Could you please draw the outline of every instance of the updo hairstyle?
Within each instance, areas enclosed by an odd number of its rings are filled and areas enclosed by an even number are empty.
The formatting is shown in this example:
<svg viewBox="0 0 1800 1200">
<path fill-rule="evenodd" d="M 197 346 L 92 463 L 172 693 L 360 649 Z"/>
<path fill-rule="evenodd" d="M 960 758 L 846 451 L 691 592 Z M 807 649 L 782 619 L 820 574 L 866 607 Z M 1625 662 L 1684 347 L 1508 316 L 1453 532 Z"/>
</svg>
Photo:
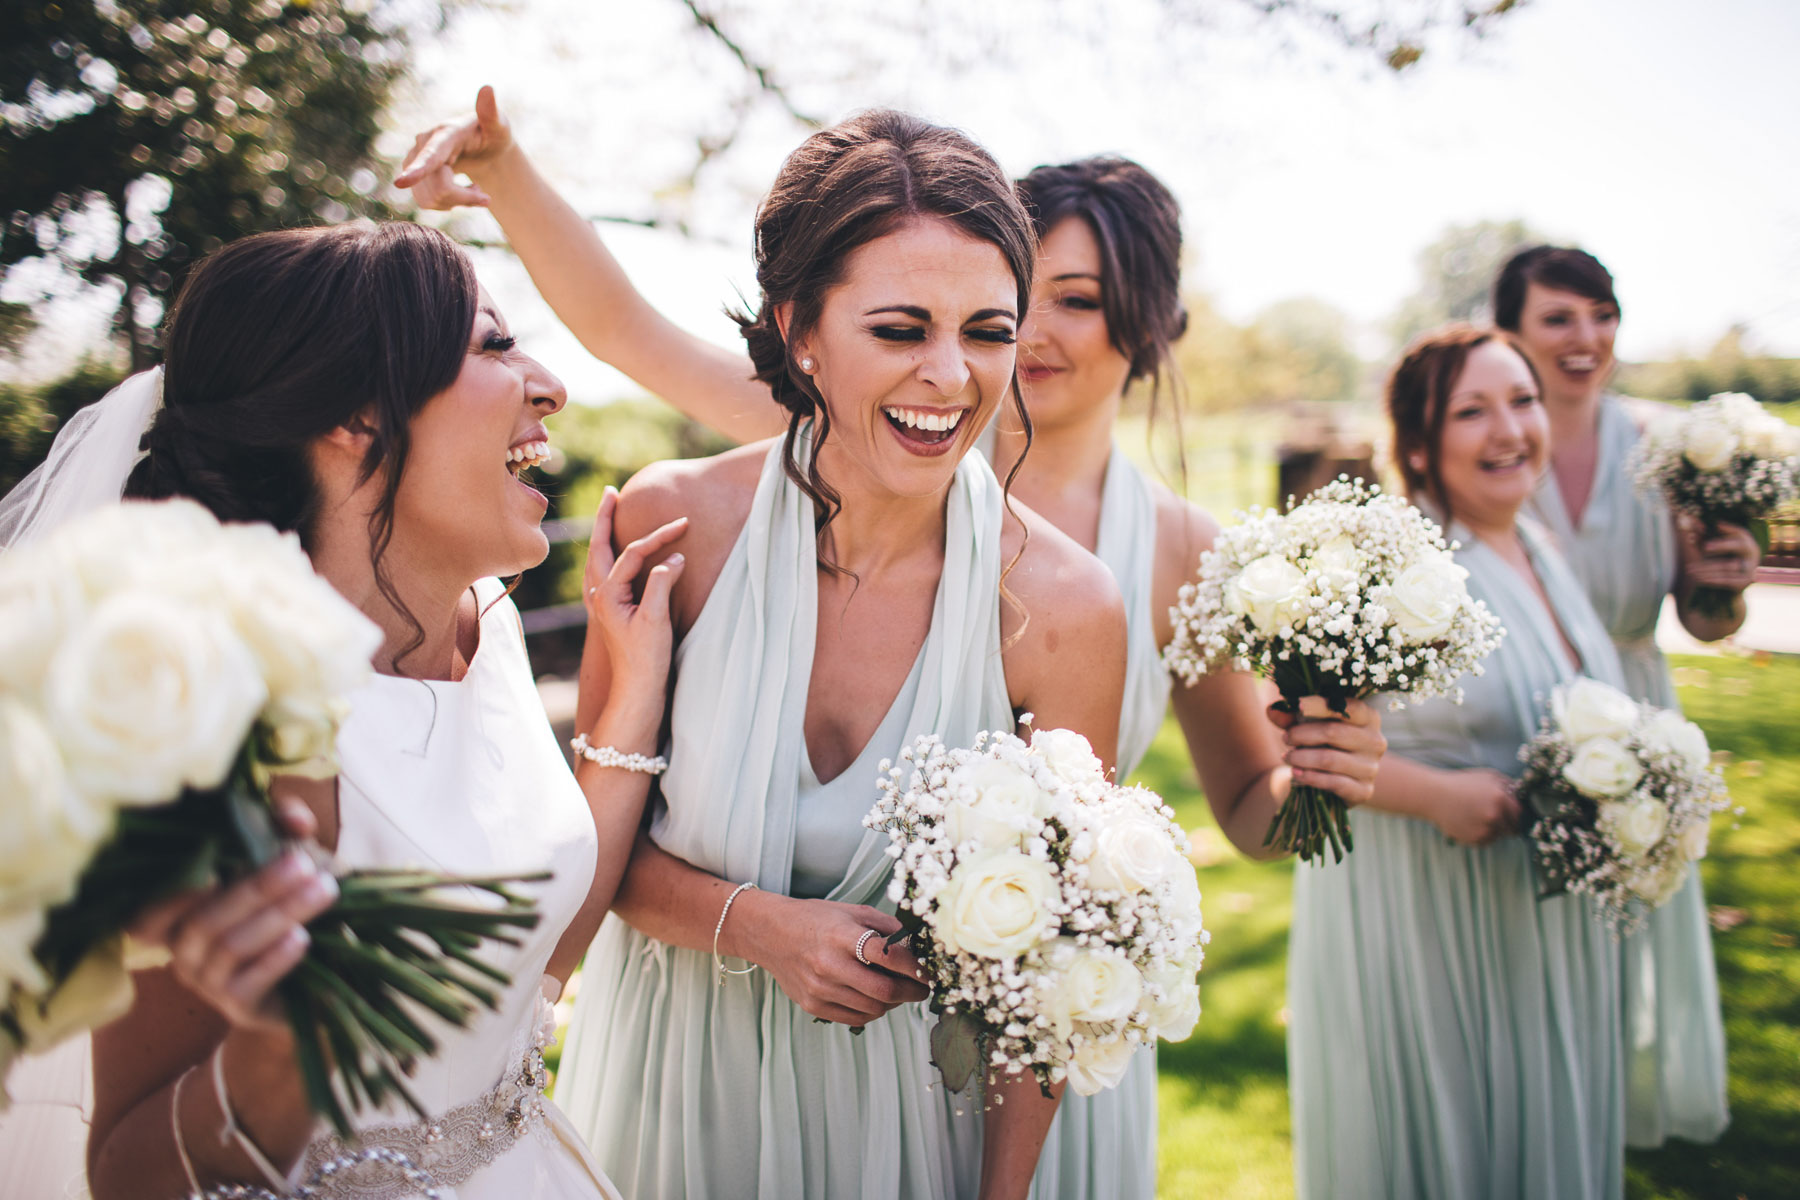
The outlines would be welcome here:
<svg viewBox="0 0 1800 1200">
<path fill-rule="evenodd" d="M 1521 327 L 1522 311 L 1529 285 L 1535 283 L 1542 287 L 1570 292 L 1596 302 L 1610 304 L 1616 311 L 1623 312 L 1615 293 L 1613 277 L 1596 257 L 1580 249 L 1539 245 L 1518 252 L 1509 259 L 1496 277 L 1493 294 L 1495 324 L 1512 333 L 1518 333 Z"/>
</svg>

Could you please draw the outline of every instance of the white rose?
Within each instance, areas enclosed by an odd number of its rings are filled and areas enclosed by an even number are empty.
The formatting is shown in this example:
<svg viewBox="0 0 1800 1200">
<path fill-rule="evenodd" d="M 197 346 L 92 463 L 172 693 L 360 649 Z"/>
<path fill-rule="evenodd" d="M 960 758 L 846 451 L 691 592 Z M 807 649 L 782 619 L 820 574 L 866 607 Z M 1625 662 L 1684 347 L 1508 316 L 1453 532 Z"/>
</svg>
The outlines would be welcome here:
<svg viewBox="0 0 1800 1200">
<path fill-rule="evenodd" d="M 1687 825 L 1676 838 L 1676 846 L 1684 862 L 1698 861 L 1706 856 L 1708 848 L 1710 831 L 1710 820 L 1703 817 Z"/>
<path fill-rule="evenodd" d="M 69 788 L 61 756 L 51 732 L 33 711 L 12 697 L 0 695 L 0 821 L 7 833 L 0 841 L 0 891 L 11 903 L 58 904 L 73 897 L 80 874 L 94 850 L 110 829 L 112 811 Z"/>
<path fill-rule="evenodd" d="M 1030 857 L 1013 848 L 986 851 L 957 864 L 939 895 L 930 920 L 940 940 L 951 953 L 965 952 L 987 958 L 1004 959 L 1016 957 L 1040 942 L 1054 919 L 1048 911 L 1060 892 L 1050 864 Z"/>
<path fill-rule="evenodd" d="M 1611 834 L 1623 855 L 1629 859 L 1641 859 L 1660 841 L 1667 828 L 1668 812 L 1659 801 L 1646 797 L 1634 801 L 1607 803 L 1601 806 L 1598 822 L 1600 828 Z"/>
<path fill-rule="evenodd" d="M 1689 420 L 1684 428 L 1683 445 L 1683 456 L 1698 470 L 1709 472 L 1721 471 L 1732 463 L 1738 449 L 1738 436 L 1724 421 L 1712 417 L 1700 416 Z"/>
<path fill-rule="evenodd" d="M 1032 751 L 1040 755 L 1055 775 L 1069 785 L 1105 782 L 1104 768 L 1093 752 L 1091 745 L 1083 735 L 1068 729 L 1034 730 L 1030 743 Z"/>
<path fill-rule="evenodd" d="M 1412 644 L 1425 644 L 1445 636 L 1467 599 L 1467 570 L 1454 562 L 1446 553 L 1433 555 L 1405 569 L 1394 581 L 1386 596 L 1386 605 L 1402 637 Z"/>
<path fill-rule="evenodd" d="M 1097 827 L 1094 838 L 1094 849 L 1087 863 L 1090 879 L 1095 886 L 1130 893 L 1150 890 L 1180 867 L 1184 861 L 1176 852 L 1164 828 L 1139 813 L 1118 814 Z"/>
<path fill-rule="evenodd" d="M 1306 611 L 1305 575 L 1295 565 L 1280 555 L 1269 553 L 1246 564 L 1238 575 L 1227 583 L 1225 593 L 1227 605 L 1235 614 L 1248 616 L 1253 626 L 1263 634 L 1272 634 L 1302 618 Z"/>
<path fill-rule="evenodd" d="M 278 700 L 290 697 L 315 703 L 345 696 L 362 685 L 372 672 L 371 660 L 383 640 L 380 629 L 316 572 L 295 535 L 279 533 L 268 525 L 232 525 L 226 530 L 235 569 L 222 573 L 216 582 L 237 630 L 259 661 L 271 696 Z"/>
<path fill-rule="evenodd" d="M 1108 1043 L 1090 1039 L 1072 1056 L 1066 1065 L 1070 1087 L 1079 1095 L 1092 1096 L 1105 1089 L 1115 1087 L 1122 1082 L 1139 1045 L 1120 1037 Z"/>
<path fill-rule="evenodd" d="M 0 998 L 4 998 L 14 986 L 33 992 L 47 986 L 48 979 L 32 952 L 32 948 L 43 932 L 45 913 L 39 905 L 29 904 L 19 908 L 0 910 Z"/>
<path fill-rule="evenodd" d="M 1064 964 L 1050 982 L 1049 1013 L 1059 1037 L 1068 1037 L 1074 1022 L 1101 1024 L 1124 1020 L 1134 1012 L 1143 992 L 1143 975 L 1120 953 L 1071 947 L 1072 953 L 1057 956 Z"/>
<path fill-rule="evenodd" d="M 1198 886 L 1197 874 L 1191 861 L 1183 859 L 1170 870 L 1170 893 L 1163 906 L 1164 914 L 1176 936 L 1183 944 L 1196 944 L 1203 933 L 1202 895 Z"/>
<path fill-rule="evenodd" d="M 222 546 L 219 522 L 205 507 L 187 498 L 153 502 L 129 502 L 96 509 L 62 532 L 63 549 L 72 572 L 96 601 L 123 589 L 134 588 L 146 580 L 204 589 L 223 572 L 215 568 L 196 578 L 196 572 L 182 568 L 218 553 Z"/>
<path fill-rule="evenodd" d="M 1770 460 L 1784 459 L 1795 455 L 1797 438 L 1800 432 L 1786 422 L 1759 412 L 1756 419 L 1750 423 L 1743 433 L 1742 442 L 1744 450 L 1759 459 Z"/>
<path fill-rule="evenodd" d="M 1609 737 L 1594 737 L 1580 744 L 1564 770 L 1564 778 L 1581 793 L 1597 799 L 1605 799 L 1627 795 L 1642 778 L 1642 768 L 1636 757 L 1619 742 Z"/>
<path fill-rule="evenodd" d="M 133 986 L 123 958 L 122 938 L 115 937 L 95 947 L 48 997 L 25 996 L 14 1006 L 27 1046 L 33 1052 L 42 1052 L 79 1031 L 104 1025 L 124 1014 L 132 1006 Z"/>
<path fill-rule="evenodd" d="M 957 846 L 973 839 L 984 847 L 1017 846 L 1023 837 L 1036 829 L 1044 800 L 1042 790 L 1030 776 L 1008 762 L 983 757 L 957 767 L 950 777 L 951 794 L 960 795 L 965 788 L 974 793 L 973 798 L 953 800 L 947 807 L 945 820 L 952 840 Z"/>
<path fill-rule="evenodd" d="M 1311 564 L 1315 569 L 1340 574 L 1356 575 L 1361 573 L 1364 556 L 1349 537 L 1339 536 L 1319 547 L 1312 557 Z"/>
<path fill-rule="evenodd" d="M 1687 867 L 1684 862 L 1670 860 L 1655 868 L 1647 867 L 1631 874 L 1626 881 L 1627 888 L 1635 895 L 1653 908 L 1662 906 L 1677 893 L 1685 882 Z"/>
<path fill-rule="evenodd" d="M 0 553 L 0 688 L 33 695 L 40 689 L 51 655 L 73 626 L 79 623 L 87 607 L 87 594 L 69 568 L 68 561 L 48 542 Z"/>
<path fill-rule="evenodd" d="M 1558 689 L 1552 695 L 1552 713 L 1557 725 L 1571 744 L 1578 745 L 1594 737 L 1621 739 L 1628 735 L 1640 715 L 1640 706 L 1626 694 L 1606 684 L 1590 678 L 1583 677 Z"/>
<path fill-rule="evenodd" d="M 263 764 L 271 773 L 325 779 L 335 776 L 339 769 L 336 751 L 337 734 L 348 709 L 347 702 L 335 700 L 322 702 L 292 696 L 271 704 L 261 716 L 267 730 L 265 745 L 269 761 Z"/>
<path fill-rule="evenodd" d="M 1151 977 L 1150 981 L 1159 996 L 1150 1011 L 1150 1023 L 1158 1037 L 1173 1042 L 1183 1041 L 1191 1034 L 1201 1014 L 1200 990 L 1195 972 L 1184 963 L 1177 962 L 1166 966 Z"/>
<path fill-rule="evenodd" d="M 214 787 L 224 780 L 267 696 L 255 660 L 217 612 L 147 592 L 118 594 L 97 607 L 88 622 L 57 651 L 51 663 L 46 692 L 48 722 L 58 738 L 71 776 L 78 787 L 124 802 L 159 803 L 175 798 L 183 786 Z"/>
<path fill-rule="evenodd" d="M 1704 771 L 1711 763 L 1711 752 L 1704 733 L 1696 724 L 1685 719 L 1672 710 L 1659 710 L 1641 727 L 1640 736 L 1650 744 L 1664 748 L 1675 754 L 1694 772 Z"/>
</svg>

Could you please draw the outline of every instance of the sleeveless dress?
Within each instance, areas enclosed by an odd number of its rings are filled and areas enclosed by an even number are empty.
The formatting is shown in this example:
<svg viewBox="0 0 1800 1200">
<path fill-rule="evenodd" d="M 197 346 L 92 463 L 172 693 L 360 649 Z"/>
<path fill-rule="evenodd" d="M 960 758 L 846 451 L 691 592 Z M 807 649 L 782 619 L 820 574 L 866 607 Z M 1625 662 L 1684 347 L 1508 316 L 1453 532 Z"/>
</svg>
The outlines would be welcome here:
<svg viewBox="0 0 1800 1200">
<path fill-rule="evenodd" d="M 1157 1190 L 1157 1057 L 1153 1047 L 1136 1055 L 1119 1086 L 1085 1097 L 1068 1090 L 1050 1129 L 1031 1189 L 1032 1200 L 1151 1200 Z M 1156 506 L 1148 481 L 1115 443 L 1109 460 L 1102 491 L 1096 554 L 1111 571 L 1124 598 L 1128 624 L 1128 659 L 1118 741 L 1117 778 L 1124 779 L 1137 767 L 1163 723 L 1171 687 L 1155 638 L 1153 587 L 1156 541 Z"/>
<path fill-rule="evenodd" d="M 560 936 L 585 899 L 595 867 L 596 834 L 584 795 L 569 771 L 542 711 L 526 655 L 518 615 L 498 579 L 476 585 L 481 614 L 479 647 L 462 681 L 425 681 L 378 675 L 352 697 L 351 713 L 340 733 L 339 838 L 333 869 L 414 866 L 462 874 L 521 873 L 549 869 L 554 878 L 530 887 L 542 919 L 515 947 L 486 943 L 480 954 L 512 976 L 495 1011 L 481 1010 L 466 1030 L 429 1018 L 440 1052 L 419 1064 L 408 1085 L 433 1116 L 438 1137 L 401 1103 L 354 1117 L 362 1141 L 396 1147 L 432 1176 L 446 1200 L 616 1200 L 617 1195 L 560 1112 L 518 1079 L 548 1011 L 540 989 L 541 974 Z M 332 1175 L 321 1196 L 383 1200 L 418 1194 L 385 1169 L 365 1167 Z M 323 1127 L 289 1180 L 297 1184 L 345 1148 Z M 505 1113 L 515 1106 L 530 1114 L 515 1137 Z"/>
<path fill-rule="evenodd" d="M 1623 1081 L 1618 949 L 1589 901 L 1566 895 L 1540 900 L 1526 840 L 1513 836 L 1477 849 L 1454 845 L 1430 822 L 1357 807 L 1351 814 L 1357 849 L 1337 865 L 1297 867 L 1289 963 L 1289 1069 L 1298 1197 L 1342 1199 L 1589 1200 L 1623 1195 Z M 1551 688 L 1575 675 L 1550 614 L 1525 579 L 1464 529 L 1452 528 L 1471 592 L 1499 616 L 1508 633 L 1481 676 L 1467 678 L 1461 707 L 1439 698 L 1383 714 L 1388 753 L 1444 769 L 1487 768 L 1517 777 L 1519 746 L 1535 733 Z M 1621 676 L 1611 641 L 1547 536 L 1523 520 L 1519 529 L 1556 616 L 1590 676 L 1617 686 Z"/>
<path fill-rule="evenodd" d="M 977 1191 L 981 1135 L 979 1105 L 946 1093 L 929 1061 L 930 1015 L 922 1005 L 901 1006 L 856 1035 L 843 1025 L 815 1022 L 763 970 L 719 981 L 711 954 L 660 943 L 609 916 L 588 955 L 556 1093 L 604 1166 L 633 1200 L 839 1200 L 945 1200 Z M 667 773 L 649 834 L 661 848 L 712 874 L 782 893 L 825 891 L 828 899 L 884 906 L 890 867 L 886 837 L 860 827 L 877 796 L 875 764 L 926 732 L 966 746 L 980 730 L 1013 728 L 1000 644 L 1001 491 L 984 459 L 970 454 L 960 463 L 947 498 L 944 563 L 926 641 L 902 694 L 857 763 L 821 787 L 806 762 L 803 728 L 818 617 L 814 507 L 785 474 L 778 442 L 769 451 L 746 523 L 695 623 L 677 649 Z"/>
<path fill-rule="evenodd" d="M 1707 1143 L 1716 1139 L 1729 1123 L 1726 1089 L 1727 1062 L 1716 967 L 1700 872 L 1693 870 L 1677 895 L 1650 915 L 1643 929 L 1623 942 L 1628 1119 L 1627 1144 L 1653 1148 L 1671 1136 Z M 1578 528 L 1571 519 L 1553 472 L 1546 472 L 1533 499 L 1534 514 L 1552 531 L 1619 651 L 1627 693 L 1651 704 L 1680 711 L 1671 669 L 1654 639 L 1657 621 L 1678 573 L 1678 557 L 1671 514 L 1660 497 L 1637 491 L 1626 464 L 1640 431 L 1618 397 L 1608 394 L 1600 406 L 1594 485 Z"/>
</svg>

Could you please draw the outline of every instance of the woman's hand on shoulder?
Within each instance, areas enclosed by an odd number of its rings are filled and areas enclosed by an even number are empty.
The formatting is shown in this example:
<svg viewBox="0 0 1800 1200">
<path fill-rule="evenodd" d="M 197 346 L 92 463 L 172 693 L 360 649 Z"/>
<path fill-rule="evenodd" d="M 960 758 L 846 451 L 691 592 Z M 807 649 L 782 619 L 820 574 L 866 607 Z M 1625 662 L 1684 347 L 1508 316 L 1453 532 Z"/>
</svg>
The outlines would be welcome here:
<svg viewBox="0 0 1800 1200">
<path fill-rule="evenodd" d="M 499 112 L 493 88 L 485 85 L 478 92 L 474 114 L 458 121 L 443 123 L 416 137 L 413 147 L 394 182 L 397 187 L 411 189 L 416 202 L 424 209 L 448 210 L 461 206 L 487 206 L 491 200 L 479 186 L 458 184 L 455 177 L 459 171 L 473 174 L 514 146 L 509 123 Z"/>
<path fill-rule="evenodd" d="M 1432 817 L 1433 823 L 1452 841 L 1469 846 L 1483 846 L 1518 832 L 1521 826 L 1522 808 L 1516 797 L 1514 779 L 1489 769 L 1470 769 L 1453 773 L 1441 794 Z"/>
<path fill-rule="evenodd" d="M 1270 721 L 1282 730 L 1288 748 L 1285 755 L 1295 784 L 1317 788 L 1337 795 L 1351 805 L 1363 805 L 1371 799 L 1378 770 L 1387 746 L 1377 709 L 1363 700 L 1348 701 L 1342 714 L 1335 712 L 1321 696 L 1301 697 L 1299 716 L 1272 705 L 1266 710 Z"/>
<path fill-rule="evenodd" d="M 680 552 L 663 553 L 685 533 L 688 518 L 680 515 L 625 545 L 615 558 L 613 547 L 613 523 L 619 500 L 617 491 L 608 486 L 597 511 L 590 539 L 584 581 L 584 599 L 590 619 L 599 624 L 612 672 L 611 699 L 632 698 L 659 714 L 666 689 L 673 645 L 670 595 L 686 564 Z"/>
</svg>

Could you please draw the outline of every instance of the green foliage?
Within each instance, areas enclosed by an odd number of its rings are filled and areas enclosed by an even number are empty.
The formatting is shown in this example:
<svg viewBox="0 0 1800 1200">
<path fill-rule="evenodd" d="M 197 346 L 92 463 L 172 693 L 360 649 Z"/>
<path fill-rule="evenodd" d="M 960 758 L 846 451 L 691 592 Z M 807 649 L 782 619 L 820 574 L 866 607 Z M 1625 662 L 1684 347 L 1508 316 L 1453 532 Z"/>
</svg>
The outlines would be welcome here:
<svg viewBox="0 0 1800 1200">
<path fill-rule="evenodd" d="M 124 372 L 117 366 L 89 359 L 64 378 L 43 385 L 0 384 L 0 495 L 8 491 L 45 457 L 57 430 L 75 411 L 97 400 L 122 380 Z"/>
<path fill-rule="evenodd" d="M 1620 365 L 1614 384 L 1624 394 L 1666 401 L 1699 401 L 1721 392 L 1744 392 L 1767 404 L 1800 403 L 1800 359 L 1758 355 L 1745 348 L 1743 327 L 1730 329 L 1703 357 L 1685 356 L 1665 361 Z"/>
<path fill-rule="evenodd" d="M 1513 219 L 1505 222 L 1484 221 L 1449 228 L 1416 256 L 1420 284 L 1395 313 L 1391 326 L 1398 346 L 1405 346 L 1421 333 L 1453 321 L 1486 322 L 1492 319 L 1491 293 L 1495 277 L 1508 258 L 1520 249 L 1551 240 Z"/>
<path fill-rule="evenodd" d="M 1726 780 L 1745 815 L 1719 818 L 1703 875 L 1716 926 L 1715 945 L 1728 1041 L 1732 1124 L 1718 1143 L 1707 1147 L 1674 1140 L 1657 1150 L 1627 1154 L 1627 1196 L 1635 1200 L 1705 1200 L 1712 1197 L 1776 1197 L 1800 1194 L 1800 950 L 1800 889 L 1792 865 L 1800 855 L 1800 752 L 1793 731 L 1800 722 L 1800 658 L 1694 657 L 1675 660 L 1682 704 L 1727 759 Z M 1287 1198 L 1293 1194 L 1285 1050 L 1285 973 L 1292 884 L 1292 865 L 1251 863 L 1232 852 L 1206 810 L 1177 728 L 1170 720 L 1135 776 L 1173 804 L 1184 827 L 1196 830 L 1207 921 L 1214 935 L 1202 975 L 1205 1014 L 1188 1042 L 1160 1047 L 1160 1195 L 1174 1199 L 1217 1196 Z"/>
<path fill-rule="evenodd" d="M 89 281 L 123 290 L 116 322 L 139 366 L 149 361 L 161 311 L 193 260 L 235 237 L 259 231 L 386 213 L 376 197 L 375 144 L 382 112 L 407 60 L 407 32 L 391 3 L 325 0 L 68 0 L 11 6 L 0 68 L 0 270 L 42 255 Z M 436 6 L 414 4 L 408 12 L 436 11 Z"/>
<path fill-rule="evenodd" d="M 1224 317 L 1205 296 L 1188 296 L 1189 329 L 1175 350 L 1190 408 L 1204 414 L 1247 407 L 1343 401 L 1355 398 L 1364 370 L 1350 343 L 1348 321 L 1341 311 L 1323 301 L 1306 297 L 1281 301 L 1264 310 L 1249 325 L 1239 325 Z"/>
</svg>

